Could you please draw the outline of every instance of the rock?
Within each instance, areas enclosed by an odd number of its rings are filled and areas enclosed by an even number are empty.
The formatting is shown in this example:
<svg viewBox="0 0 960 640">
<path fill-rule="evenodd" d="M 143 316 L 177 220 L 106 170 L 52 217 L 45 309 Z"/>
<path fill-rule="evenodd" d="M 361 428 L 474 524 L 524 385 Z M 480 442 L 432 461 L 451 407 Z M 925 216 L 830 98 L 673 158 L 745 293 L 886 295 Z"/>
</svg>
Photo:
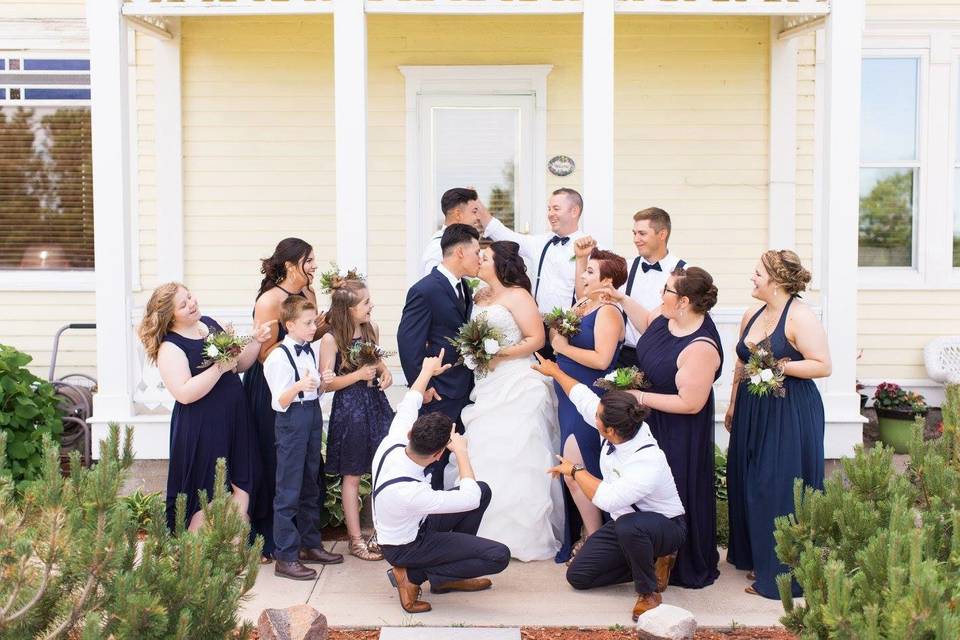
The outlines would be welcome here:
<svg viewBox="0 0 960 640">
<path fill-rule="evenodd" d="M 638 639 L 643 640 L 693 640 L 697 627 L 697 623 L 692 613 L 682 608 L 666 604 L 662 604 L 640 615 L 637 622 Z"/>
<path fill-rule="evenodd" d="M 261 614 L 258 620 L 258 631 L 260 640 L 328 640 L 328 629 L 326 617 L 310 606 L 305 604 L 299 604 L 283 609 L 265 609 Z"/>
</svg>

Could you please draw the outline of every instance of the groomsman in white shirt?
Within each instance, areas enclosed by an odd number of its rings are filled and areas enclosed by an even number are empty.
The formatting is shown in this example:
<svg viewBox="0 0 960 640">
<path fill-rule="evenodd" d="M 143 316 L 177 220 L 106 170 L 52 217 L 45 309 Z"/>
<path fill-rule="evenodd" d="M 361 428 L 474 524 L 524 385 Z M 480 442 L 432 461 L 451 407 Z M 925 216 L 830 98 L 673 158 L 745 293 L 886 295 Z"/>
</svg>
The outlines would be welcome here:
<svg viewBox="0 0 960 640">
<path fill-rule="evenodd" d="M 422 255 L 421 262 L 421 275 L 426 276 L 438 265 L 442 262 L 441 240 L 444 232 L 449 225 L 457 223 L 467 224 L 482 231 L 479 221 L 479 212 L 482 207 L 479 201 L 477 192 L 473 189 L 465 188 L 453 188 L 446 191 L 441 198 L 440 206 L 444 216 L 444 224 L 431 238 Z"/>
<path fill-rule="evenodd" d="M 588 538 L 569 566 L 566 576 L 572 587 L 582 590 L 632 581 L 638 596 L 632 612 L 633 620 L 662 603 L 661 593 L 667 586 L 676 552 L 686 537 L 685 510 L 679 497 L 674 478 L 665 456 L 644 420 L 646 412 L 632 392 L 610 391 L 600 398 L 588 387 L 560 370 L 558 364 L 538 356 L 538 363 L 533 368 L 556 380 L 586 421 L 595 425 L 602 439 L 603 452 L 600 459 L 602 478 L 593 477 L 581 464 L 575 464 L 557 455 L 559 464 L 548 471 L 555 476 L 563 475 L 572 478 L 597 507 L 610 514 L 611 519 Z"/>
<path fill-rule="evenodd" d="M 452 366 L 443 364 L 444 348 L 438 356 L 424 358 L 421 371 L 400 403 L 389 431 L 374 455 L 372 492 L 373 520 L 384 557 L 392 567 L 387 573 L 391 583 L 398 591 L 401 606 L 408 614 L 431 611 L 431 604 L 420 599 L 422 583 L 429 581 L 432 594 L 479 591 L 492 587 L 491 580 L 480 577 L 503 572 L 510 560 L 510 549 L 501 543 L 475 536 L 492 495 L 488 484 L 476 480 L 469 459 L 466 438 L 455 431 L 452 420 L 439 411 L 418 416 L 428 382 Z M 457 489 L 446 491 L 432 489 L 429 468 L 448 450 L 457 456 L 460 480 Z"/>
<path fill-rule="evenodd" d="M 576 301 L 581 286 L 576 276 L 574 245 L 577 239 L 585 235 L 579 228 L 583 207 L 582 195 L 574 189 L 564 187 L 554 191 L 548 201 L 547 218 L 550 228 L 550 233 L 532 235 L 522 234 L 510 229 L 491 215 L 485 207 L 480 207 L 479 220 L 483 228 L 483 235 L 494 241 L 506 240 L 519 243 L 521 255 L 528 264 L 534 266 L 534 271 L 530 274 L 533 285 L 533 294 L 542 315 L 557 307 L 567 309 Z M 549 343 L 540 351 L 549 357 L 553 355 Z"/>
</svg>

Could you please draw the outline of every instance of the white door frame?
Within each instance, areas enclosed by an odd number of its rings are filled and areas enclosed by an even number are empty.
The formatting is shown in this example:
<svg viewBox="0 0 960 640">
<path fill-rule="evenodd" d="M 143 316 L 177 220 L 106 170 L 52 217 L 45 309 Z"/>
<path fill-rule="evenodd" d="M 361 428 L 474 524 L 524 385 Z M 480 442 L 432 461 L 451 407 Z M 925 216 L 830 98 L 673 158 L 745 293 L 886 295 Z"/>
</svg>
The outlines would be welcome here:
<svg viewBox="0 0 960 640">
<path fill-rule="evenodd" d="M 531 202 L 544 202 L 546 197 L 546 78 L 553 65 L 476 65 L 472 66 L 400 66 L 399 70 L 405 76 L 406 146 L 406 273 L 408 283 L 413 284 L 420 276 L 420 261 L 422 249 L 431 230 L 425 222 L 424 207 L 436 207 L 435 203 L 422 202 L 420 172 L 424 162 L 420 141 L 419 120 L 420 97 L 430 95 L 483 94 L 492 96 L 524 93 L 534 96 L 534 110 L 532 160 Z M 530 212 L 524 212 L 534 226 L 542 222 Z"/>
</svg>

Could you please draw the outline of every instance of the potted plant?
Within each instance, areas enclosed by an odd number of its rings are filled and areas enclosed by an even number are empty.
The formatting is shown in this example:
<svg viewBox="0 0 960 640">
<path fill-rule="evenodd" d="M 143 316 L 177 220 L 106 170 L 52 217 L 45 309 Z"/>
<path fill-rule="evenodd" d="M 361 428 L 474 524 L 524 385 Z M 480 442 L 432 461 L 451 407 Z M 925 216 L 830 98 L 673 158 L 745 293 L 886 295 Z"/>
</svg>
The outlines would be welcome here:
<svg viewBox="0 0 960 640">
<path fill-rule="evenodd" d="M 883 443 L 891 447 L 898 453 L 907 453 L 912 431 L 917 417 L 926 417 L 927 407 L 924 397 L 918 393 L 907 391 L 896 384 L 884 382 L 877 386 L 874 396 L 874 407 L 876 411 L 879 425 L 880 439 Z"/>
</svg>

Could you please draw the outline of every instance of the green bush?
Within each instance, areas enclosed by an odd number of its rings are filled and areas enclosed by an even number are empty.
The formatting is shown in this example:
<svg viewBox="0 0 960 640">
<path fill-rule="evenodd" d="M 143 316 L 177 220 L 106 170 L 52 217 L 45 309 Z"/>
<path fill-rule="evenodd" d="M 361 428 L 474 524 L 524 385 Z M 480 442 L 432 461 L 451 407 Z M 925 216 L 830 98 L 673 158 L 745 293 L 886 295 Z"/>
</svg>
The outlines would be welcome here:
<svg viewBox="0 0 960 640">
<path fill-rule="evenodd" d="M 917 420 L 910 449 L 910 461 L 905 473 L 897 474 L 892 466 L 892 450 L 879 445 L 868 452 L 859 446 L 854 458 L 842 460 L 842 471 L 825 480 L 823 492 L 802 487 L 799 479 L 795 486 L 796 514 L 776 519 L 777 556 L 790 567 L 804 591 L 804 605 L 795 604 L 790 594 L 788 574 L 777 577 L 785 612 L 782 623 L 803 638 L 871 639 L 943 639 L 960 637 L 960 490 L 960 385 L 947 386 L 943 437 L 923 442 L 923 420 Z"/>
<path fill-rule="evenodd" d="M 138 547 L 138 521 L 120 492 L 133 460 L 130 428 L 121 449 L 119 429 L 113 424 L 108 439 L 100 444 L 101 459 L 90 469 L 81 468 L 78 452 L 72 453 L 70 477 L 60 475 L 59 448 L 46 438 L 40 475 L 26 487 L 22 500 L 16 501 L 4 451 L 7 434 L 0 433 L 0 576 L 0 603 L 0 639 L 55 638 L 134 640 L 248 638 L 252 628 L 246 624 L 237 631 L 237 606 L 252 587 L 257 574 L 261 540 L 251 547 L 246 544 L 249 527 L 233 506 L 225 488 L 225 461 L 218 460 L 215 496 L 202 502 L 207 524 L 196 533 L 167 531 L 162 500 L 149 500 L 149 524 L 142 542 Z M 180 496 L 177 506 L 182 515 L 186 497 Z"/>
<path fill-rule="evenodd" d="M 39 477 L 43 464 L 43 437 L 48 436 L 57 443 L 63 428 L 57 399 L 52 385 L 32 374 L 26 367 L 33 358 L 10 346 L 0 345 L 0 430 L 6 433 L 6 453 L 9 460 L 9 469 L 18 492 L 23 492 L 27 483 Z"/>
<path fill-rule="evenodd" d="M 154 514 L 158 512 L 162 514 L 161 522 L 165 522 L 165 496 L 159 492 L 144 493 L 141 489 L 137 489 L 134 493 L 122 498 L 141 531 L 145 531 L 154 520 Z"/>
<path fill-rule="evenodd" d="M 725 452 L 715 445 L 714 485 L 716 502 L 716 539 L 719 546 L 726 548 L 729 543 L 729 523 L 727 481 L 727 457 Z"/>
</svg>

